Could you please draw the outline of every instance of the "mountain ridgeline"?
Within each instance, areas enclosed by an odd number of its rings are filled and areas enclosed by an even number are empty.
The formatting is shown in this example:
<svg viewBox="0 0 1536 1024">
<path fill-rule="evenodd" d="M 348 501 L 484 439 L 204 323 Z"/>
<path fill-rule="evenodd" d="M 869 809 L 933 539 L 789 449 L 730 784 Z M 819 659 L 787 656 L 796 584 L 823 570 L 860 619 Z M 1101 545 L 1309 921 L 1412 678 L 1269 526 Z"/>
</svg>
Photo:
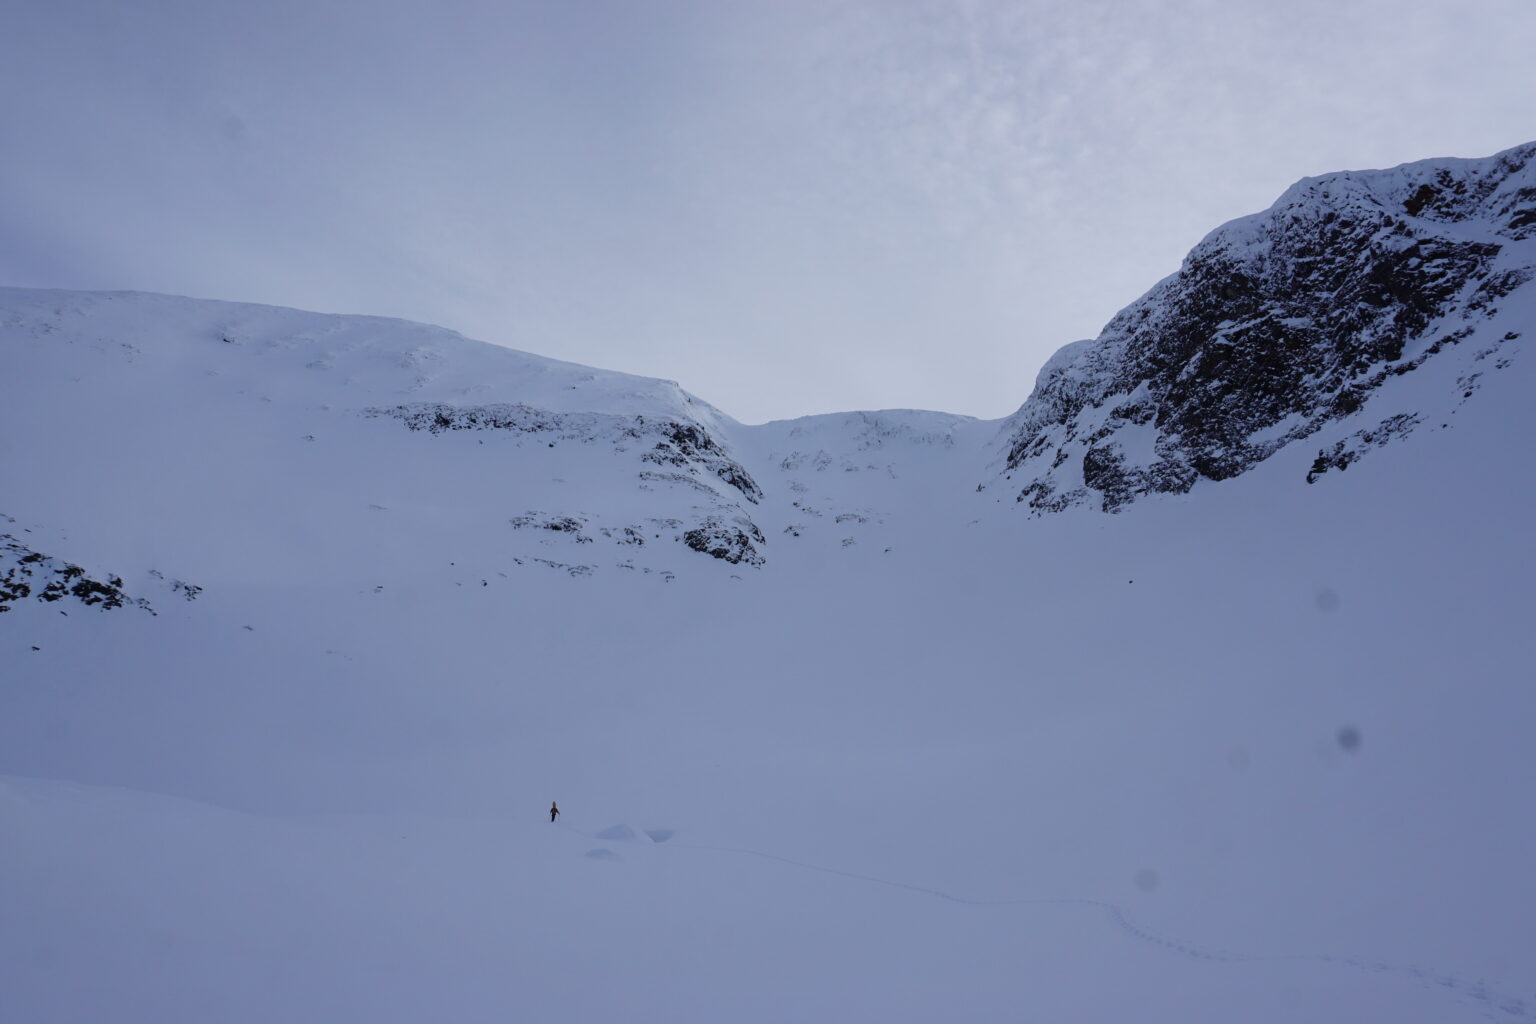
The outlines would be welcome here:
<svg viewBox="0 0 1536 1024">
<path fill-rule="evenodd" d="M 1068 345 L 1049 361 L 1019 412 L 999 423 L 918 411 L 858 412 L 746 427 L 671 383 L 557 362 L 412 323 L 129 293 L 0 291 L 0 411 L 13 438 L 44 424 L 73 433 L 48 460 L 9 458 L 0 532 L 0 611 L 29 600 L 140 609 L 290 562 L 335 563 L 353 545 L 356 558 L 332 572 L 368 574 L 383 549 L 433 559 L 451 536 L 495 538 L 458 582 L 484 588 L 526 572 L 629 572 L 669 581 L 683 571 L 739 572 L 888 555 L 910 536 L 941 537 L 984 519 L 1109 512 L 1158 494 L 1182 494 L 1245 474 L 1285 450 L 1306 452 L 1293 485 L 1317 484 L 1389 443 L 1453 426 L 1457 409 L 1517 358 L 1536 311 L 1536 142 L 1482 160 L 1431 160 L 1380 171 L 1338 173 L 1298 182 L 1269 210 L 1219 227 L 1191 252 L 1181 269 L 1117 315 L 1097 339 Z M 313 520 L 283 494 L 336 508 L 340 542 L 319 537 Z M 225 537 L 187 544 L 216 520 L 251 558 L 235 568 Z M 195 507 L 157 507 L 154 493 L 177 494 L 189 479 L 197 486 Z M 95 508 L 113 493 L 125 495 L 108 523 Z"/>
</svg>

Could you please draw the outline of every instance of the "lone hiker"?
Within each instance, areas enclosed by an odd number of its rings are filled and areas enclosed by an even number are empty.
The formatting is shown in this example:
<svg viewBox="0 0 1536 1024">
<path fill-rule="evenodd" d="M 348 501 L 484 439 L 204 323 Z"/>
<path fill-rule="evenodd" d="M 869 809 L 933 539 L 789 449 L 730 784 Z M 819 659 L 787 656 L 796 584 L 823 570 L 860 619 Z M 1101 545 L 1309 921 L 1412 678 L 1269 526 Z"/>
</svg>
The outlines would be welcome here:
<svg viewBox="0 0 1536 1024">
<path fill-rule="evenodd" d="M 550 819 L 552 823 L 554 823 L 560 812 L 556 802 L 552 802 L 550 810 Z"/>
</svg>

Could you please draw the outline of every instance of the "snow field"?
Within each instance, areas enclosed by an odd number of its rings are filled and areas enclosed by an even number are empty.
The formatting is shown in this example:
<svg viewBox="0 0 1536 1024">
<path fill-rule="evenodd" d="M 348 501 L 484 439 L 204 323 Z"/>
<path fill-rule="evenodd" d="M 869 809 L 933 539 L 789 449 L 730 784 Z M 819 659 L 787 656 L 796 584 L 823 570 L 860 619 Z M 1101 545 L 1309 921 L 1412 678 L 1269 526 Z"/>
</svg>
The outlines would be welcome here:
<svg viewBox="0 0 1536 1024">
<path fill-rule="evenodd" d="M 120 573 L 159 613 L 22 602 L 1 618 L 0 875 L 0 1018 L 22 1020 L 889 1020 L 1513 1020 L 1532 1012 L 1536 841 L 1521 788 L 1532 773 L 1526 633 L 1533 601 L 1529 459 L 1531 367 L 1520 358 L 1442 420 L 1306 486 L 1314 445 L 1296 445 L 1240 478 L 1108 516 L 1077 510 L 1030 522 L 984 483 L 995 425 L 913 412 L 748 427 L 710 421 L 767 494 L 749 513 L 768 536 L 760 571 L 656 542 L 637 555 L 509 525 L 530 509 L 627 521 L 695 509 L 691 488 L 638 490 L 633 451 L 504 435 L 414 433 L 355 410 L 466 381 L 418 372 L 386 344 L 350 350 L 388 369 L 343 386 L 296 346 L 160 349 L 144 339 L 129 362 L 62 326 L 31 348 L 7 341 L 9 388 L 1 414 L 11 533 L 94 569 Z M 637 411 L 671 413 L 675 392 L 626 379 L 603 392 L 649 395 Z M 1430 364 L 1391 393 L 1419 410 L 1438 399 Z M 206 588 L 193 602 L 171 592 L 150 570 Z M 597 566 L 580 577 L 531 559 Z"/>
</svg>

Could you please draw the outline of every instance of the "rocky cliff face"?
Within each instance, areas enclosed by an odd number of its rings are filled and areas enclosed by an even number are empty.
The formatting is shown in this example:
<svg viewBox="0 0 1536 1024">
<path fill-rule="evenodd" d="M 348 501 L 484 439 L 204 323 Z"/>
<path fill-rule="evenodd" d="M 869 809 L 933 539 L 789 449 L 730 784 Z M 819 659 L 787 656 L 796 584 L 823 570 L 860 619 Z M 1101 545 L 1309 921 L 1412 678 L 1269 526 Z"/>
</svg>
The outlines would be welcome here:
<svg viewBox="0 0 1536 1024">
<path fill-rule="evenodd" d="M 1378 388 L 1458 346 L 1476 347 L 1483 358 L 1520 335 L 1495 322 L 1501 305 L 1536 274 L 1536 142 L 1481 160 L 1432 160 L 1383 171 L 1339 173 L 1301 181 L 1268 211 L 1223 225 L 1192 251 L 1181 269 L 1117 316 L 1096 340 L 1067 346 L 1043 368 L 1032 396 L 1007 424 L 1006 477 L 1018 498 L 1037 514 L 1085 504 L 1113 512 L 1144 494 L 1187 491 L 1199 481 L 1234 477 L 1293 443 L 1360 412 Z M 1408 432 L 1411 422 L 1362 423 L 1359 444 L 1319 450 L 1315 472 L 1349 463 L 1347 457 Z"/>
<path fill-rule="evenodd" d="M 593 543 L 593 532 L 617 544 L 625 554 L 663 536 L 732 564 L 763 565 L 758 549 L 765 539 L 741 503 L 758 504 L 764 492 L 747 472 L 700 422 L 680 417 L 620 416 L 597 413 L 555 413 L 521 404 L 460 406 L 437 403 L 411 403 L 367 410 L 364 415 L 398 419 L 410 429 L 436 435 L 452 431 L 496 431 L 541 440 L 553 449 L 559 443 L 593 444 L 621 455 L 633 452 L 642 489 L 668 488 L 688 496 L 686 517 L 652 517 L 643 522 L 602 525 L 600 514 L 549 514 L 535 509 L 509 520 L 515 529 L 542 531 L 545 538 L 564 537 L 577 544 Z M 583 564 L 546 562 L 582 576 L 593 567 Z"/>
</svg>

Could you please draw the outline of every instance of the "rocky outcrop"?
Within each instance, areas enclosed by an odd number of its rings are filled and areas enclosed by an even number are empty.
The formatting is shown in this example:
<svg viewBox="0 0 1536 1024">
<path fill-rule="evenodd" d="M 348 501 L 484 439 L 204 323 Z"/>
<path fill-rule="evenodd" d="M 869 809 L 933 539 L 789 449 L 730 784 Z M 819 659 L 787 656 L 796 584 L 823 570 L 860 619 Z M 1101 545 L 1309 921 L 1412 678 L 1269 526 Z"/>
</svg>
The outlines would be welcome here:
<svg viewBox="0 0 1536 1024">
<path fill-rule="evenodd" d="M 1029 400 L 1007 424 L 1006 478 L 1015 482 L 1017 499 L 1038 514 L 1087 503 L 1112 512 L 1147 493 L 1187 491 L 1200 480 L 1223 480 L 1244 472 L 1282 448 L 1360 410 L 1375 389 L 1461 342 L 1497 312 L 1500 302 L 1536 277 L 1528 247 L 1510 245 L 1536 236 L 1536 143 L 1483 160 L 1437 160 L 1382 171 L 1341 173 L 1303 181 L 1288 191 L 1269 211 L 1220 227 L 1191 252 L 1181 270 L 1115 317 L 1097 340 L 1069 345 L 1046 365 Z"/>
<path fill-rule="evenodd" d="M 640 457 L 642 462 L 680 468 L 691 474 L 717 479 L 741 494 L 750 503 L 761 501 L 762 489 L 703 426 L 697 423 L 637 415 L 629 417 L 595 413 L 555 413 L 522 404 L 496 404 L 459 406 L 436 403 L 411 403 L 365 410 L 365 416 L 396 418 L 412 430 L 438 434 L 454 431 L 497 431 L 547 436 L 550 441 L 607 442 L 622 450 L 636 442 L 647 447 Z"/>
<path fill-rule="evenodd" d="M 742 466 L 735 462 L 701 426 L 670 421 L 647 421 L 645 417 L 635 417 L 636 424 L 631 437 L 658 437 L 652 449 L 641 456 L 645 461 L 691 469 L 697 467 L 718 478 L 741 493 L 749 502 L 758 503 L 763 495 L 762 490 Z"/>
<path fill-rule="evenodd" d="M 1382 421 L 1374 427 L 1357 431 L 1320 453 L 1306 476 L 1307 483 L 1313 483 L 1322 475 L 1332 469 L 1343 470 L 1358 459 L 1368 450 L 1383 446 L 1395 438 L 1408 434 L 1419 423 L 1419 416 L 1412 414 L 1398 414 Z"/>
<path fill-rule="evenodd" d="M 8 611 L 19 601 L 33 599 L 45 603 L 68 601 L 103 610 L 111 610 L 130 606 L 154 613 L 148 600 L 131 598 L 123 590 L 123 580 L 111 574 L 100 580 L 79 566 L 33 550 L 11 534 L 0 533 L 0 613 Z M 186 596 L 191 600 L 201 588 L 193 588 Z"/>
<path fill-rule="evenodd" d="M 761 565 L 765 562 L 756 545 L 765 543 L 765 538 L 757 526 L 743 516 L 728 520 L 717 517 L 709 517 L 698 527 L 684 533 L 682 539 L 689 548 L 733 564 Z"/>
</svg>

